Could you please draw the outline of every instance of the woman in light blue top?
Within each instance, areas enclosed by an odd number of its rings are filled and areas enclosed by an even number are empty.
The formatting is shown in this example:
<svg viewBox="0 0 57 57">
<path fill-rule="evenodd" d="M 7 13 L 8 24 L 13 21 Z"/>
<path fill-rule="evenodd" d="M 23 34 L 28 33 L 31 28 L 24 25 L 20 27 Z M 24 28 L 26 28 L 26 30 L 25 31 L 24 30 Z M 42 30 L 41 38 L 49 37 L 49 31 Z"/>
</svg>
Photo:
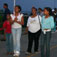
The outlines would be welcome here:
<svg viewBox="0 0 57 57">
<path fill-rule="evenodd" d="M 46 29 L 50 29 L 54 28 L 54 20 L 53 16 L 51 16 L 47 18 L 46 19 L 44 15 L 42 18 L 41 24 L 42 26 L 42 30 Z"/>
<path fill-rule="evenodd" d="M 45 16 L 42 17 L 41 25 L 42 29 L 41 40 L 41 57 L 45 57 L 45 54 L 44 49 L 46 45 L 46 57 L 50 57 L 50 45 L 51 35 L 51 31 L 54 27 L 54 19 L 52 15 L 52 9 L 48 7 L 46 7 L 45 9 L 44 7 L 44 12 Z"/>
</svg>

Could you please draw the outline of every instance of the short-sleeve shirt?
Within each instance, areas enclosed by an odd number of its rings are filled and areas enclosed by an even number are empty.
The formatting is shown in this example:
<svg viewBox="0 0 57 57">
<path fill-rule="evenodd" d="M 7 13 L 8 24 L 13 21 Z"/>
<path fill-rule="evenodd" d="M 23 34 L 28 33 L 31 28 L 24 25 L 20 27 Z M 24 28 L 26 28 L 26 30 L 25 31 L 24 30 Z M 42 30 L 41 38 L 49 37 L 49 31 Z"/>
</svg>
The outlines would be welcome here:
<svg viewBox="0 0 57 57">
<path fill-rule="evenodd" d="M 31 31 L 29 32 L 35 33 L 40 30 L 40 23 L 38 23 L 41 21 L 41 17 L 40 15 L 38 19 L 38 14 L 37 16 L 33 18 L 30 16 L 28 19 L 27 25 L 28 29 L 28 31 Z M 40 18 L 40 21 L 39 20 Z"/>
<path fill-rule="evenodd" d="M 9 21 L 5 21 L 3 24 L 3 30 L 5 27 L 5 32 L 7 33 L 11 33 L 11 25 Z"/>
</svg>

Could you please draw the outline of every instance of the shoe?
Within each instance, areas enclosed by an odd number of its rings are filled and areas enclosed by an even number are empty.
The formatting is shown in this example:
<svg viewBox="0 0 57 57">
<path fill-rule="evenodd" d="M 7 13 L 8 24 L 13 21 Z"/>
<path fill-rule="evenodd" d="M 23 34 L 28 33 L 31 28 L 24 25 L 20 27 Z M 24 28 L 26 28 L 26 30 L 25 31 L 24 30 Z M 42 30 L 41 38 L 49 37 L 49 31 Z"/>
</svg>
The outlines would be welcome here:
<svg viewBox="0 0 57 57">
<path fill-rule="evenodd" d="M 19 54 L 15 53 L 17 54 L 12 55 L 15 57 L 19 57 Z"/>
<path fill-rule="evenodd" d="M 31 53 L 29 52 L 24 53 L 27 55 L 31 55 Z"/>
<path fill-rule="evenodd" d="M 33 52 L 36 54 L 38 54 L 38 51 L 35 51 L 37 52 Z"/>
<path fill-rule="evenodd" d="M 11 52 L 10 51 L 9 55 L 13 55 L 15 53 Z"/>
<path fill-rule="evenodd" d="M 7 52 L 6 55 L 13 55 L 13 52 Z"/>
<path fill-rule="evenodd" d="M 6 39 L 1 39 L 1 41 L 6 41 Z"/>
<path fill-rule="evenodd" d="M 13 56 L 15 57 L 19 57 L 20 53 L 19 51 L 15 51 L 14 49 L 14 53 Z"/>
</svg>

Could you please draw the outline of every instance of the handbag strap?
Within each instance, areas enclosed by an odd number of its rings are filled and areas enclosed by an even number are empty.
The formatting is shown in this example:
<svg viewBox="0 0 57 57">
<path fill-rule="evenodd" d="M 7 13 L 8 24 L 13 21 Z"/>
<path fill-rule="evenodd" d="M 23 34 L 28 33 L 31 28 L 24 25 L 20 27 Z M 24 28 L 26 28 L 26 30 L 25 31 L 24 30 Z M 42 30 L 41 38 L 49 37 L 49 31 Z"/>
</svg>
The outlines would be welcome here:
<svg viewBox="0 0 57 57">
<path fill-rule="evenodd" d="M 38 18 L 40 26 L 41 26 L 40 20 L 40 16 L 38 14 Z"/>
</svg>

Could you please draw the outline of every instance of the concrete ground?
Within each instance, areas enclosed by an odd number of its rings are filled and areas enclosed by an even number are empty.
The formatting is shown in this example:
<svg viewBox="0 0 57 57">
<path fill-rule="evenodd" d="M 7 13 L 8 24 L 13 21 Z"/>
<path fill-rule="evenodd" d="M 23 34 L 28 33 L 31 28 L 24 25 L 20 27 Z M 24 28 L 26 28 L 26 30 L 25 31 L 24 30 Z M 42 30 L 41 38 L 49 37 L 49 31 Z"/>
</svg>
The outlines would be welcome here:
<svg viewBox="0 0 57 57">
<path fill-rule="evenodd" d="M 27 51 L 28 39 L 28 35 L 24 35 L 24 31 L 21 38 L 21 53 L 20 57 L 40 57 L 40 50 L 39 48 L 39 53 L 38 54 L 34 54 L 27 56 L 29 55 L 25 55 L 26 49 Z M 57 57 L 57 32 L 53 32 L 55 33 L 52 33 L 51 46 L 50 51 L 51 49 L 51 52 L 50 57 Z M 10 55 L 6 55 L 6 46 L 5 42 L 1 41 L 0 42 L 0 57 L 14 57 Z M 3 38 L 2 34 L 1 36 L 0 34 L 0 39 Z M 33 53 L 33 48 L 32 51 Z"/>
</svg>

